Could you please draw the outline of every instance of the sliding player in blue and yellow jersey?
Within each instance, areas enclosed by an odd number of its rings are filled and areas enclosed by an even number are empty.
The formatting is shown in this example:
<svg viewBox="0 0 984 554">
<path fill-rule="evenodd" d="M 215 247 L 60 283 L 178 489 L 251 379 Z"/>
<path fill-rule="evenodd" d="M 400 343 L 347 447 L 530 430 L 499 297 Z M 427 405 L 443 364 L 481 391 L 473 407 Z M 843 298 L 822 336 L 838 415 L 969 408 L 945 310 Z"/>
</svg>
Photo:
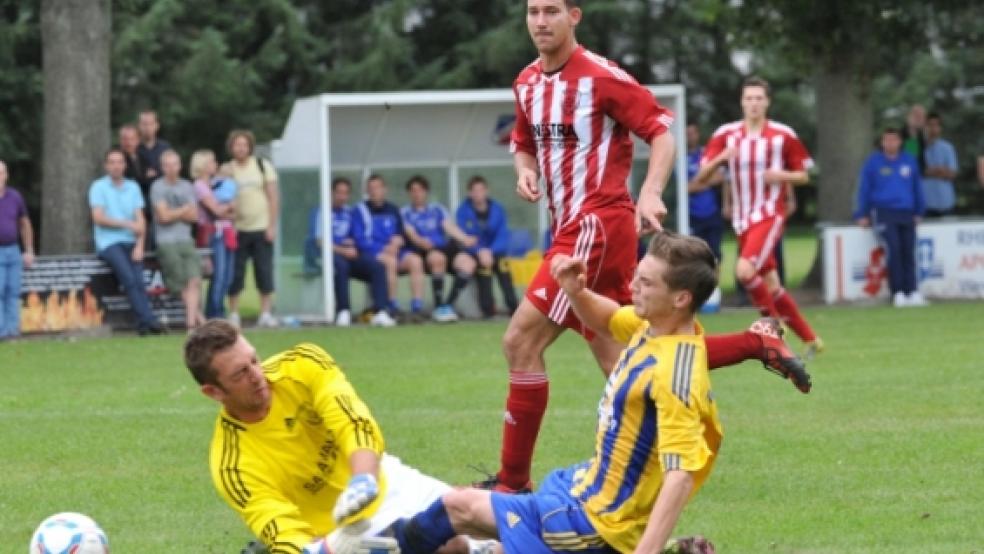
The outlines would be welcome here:
<svg viewBox="0 0 984 554">
<path fill-rule="evenodd" d="M 428 554 L 457 532 L 500 539 L 505 553 L 542 554 L 571 551 L 598 554 L 662 551 L 687 501 L 703 485 L 714 463 L 723 435 L 710 385 L 703 331 L 694 314 L 717 285 L 715 256 L 702 240 L 665 232 L 655 236 L 631 283 L 633 306 L 624 307 L 586 288 L 586 266 L 582 260 L 556 255 L 550 270 L 568 297 L 579 319 L 595 331 L 625 345 L 600 401 L 595 454 L 589 462 L 552 472 L 534 494 L 515 495 L 472 489 L 451 491 L 423 512 L 394 526 L 402 554 Z"/>
<path fill-rule="evenodd" d="M 399 518 L 412 516 L 451 489 L 448 485 L 409 467 L 384 452 L 384 441 L 379 427 L 332 357 L 314 344 L 301 344 L 260 362 L 252 345 L 227 322 L 213 319 L 191 333 L 185 344 L 185 362 L 204 394 L 222 404 L 209 451 L 212 480 L 219 493 L 266 546 L 270 554 L 343 554 L 396 551 L 394 540 L 374 538 Z M 481 552 L 490 545 L 457 538 L 448 543 L 443 552 Z"/>
</svg>

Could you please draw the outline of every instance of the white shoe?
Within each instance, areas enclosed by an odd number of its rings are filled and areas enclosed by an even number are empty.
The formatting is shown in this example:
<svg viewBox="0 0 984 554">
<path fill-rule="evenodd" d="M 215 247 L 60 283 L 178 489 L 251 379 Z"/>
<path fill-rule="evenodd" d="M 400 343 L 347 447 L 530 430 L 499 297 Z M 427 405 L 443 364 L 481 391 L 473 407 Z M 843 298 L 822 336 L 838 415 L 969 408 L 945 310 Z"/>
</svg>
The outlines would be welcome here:
<svg viewBox="0 0 984 554">
<path fill-rule="evenodd" d="M 909 301 L 907 297 L 904 293 L 900 291 L 894 294 L 893 299 L 893 303 L 894 307 L 898 308 L 909 307 Z"/>
<path fill-rule="evenodd" d="M 923 307 L 931 305 L 923 296 L 919 291 L 914 291 L 908 295 L 907 300 L 907 305 L 914 307 Z"/>
<path fill-rule="evenodd" d="M 381 310 L 372 316 L 370 320 L 370 325 L 376 327 L 393 327 L 397 325 L 397 322 L 385 310 Z"/>
<path fill-rule="evenodd" d="M 352 321 L 351 312 L 348 310 L 340 310 L 336 316 L 335 321 L 335 325 L 339 327 L 347 327 L 351 325 Z"/>
<path fill-rule="evenodd" d="M 279 326 L 279 322 L 273 315 L 268 312 L 263 312 L 260 316 L 257 321 L 257 327 L 266 328 L 274 328 Z"/>
<path fill-rule="evenodd" d="M 241 329 L 241 320 L 240 316 L 238 312 L 232 312 L 228 314 L 227 321 L 237 329 Z"/>
</svg>

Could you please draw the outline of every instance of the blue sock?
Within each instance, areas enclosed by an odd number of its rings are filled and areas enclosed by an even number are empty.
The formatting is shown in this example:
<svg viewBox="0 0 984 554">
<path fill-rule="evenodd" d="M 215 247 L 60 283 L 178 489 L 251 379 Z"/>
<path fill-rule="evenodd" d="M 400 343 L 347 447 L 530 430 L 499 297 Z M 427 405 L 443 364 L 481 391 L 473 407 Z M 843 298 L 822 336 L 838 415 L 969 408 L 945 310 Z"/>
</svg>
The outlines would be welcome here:
<svg viewBox="0 0 984 554">
<path fill-rule="evenodd" d="M 425 510 L 417 514 L 408 520 L 402 518 L 393 525 L 394 536 L 398 543 L 402 554 L 431 554 L 457 535 L 453 528 L 442 500 L 440 498 Z"/>
<path fill-rule="evenodd" d="M 393 299 L 394 300 L 390 300 L 389 309 L 393 312 L 395 313 L 400 311 L 399 304 L 397 300 Z"/>
<path fill-rule="evenodd" d="M 418 298 L 411 299 L 410 308 L 411 312 L 420 312 L 423 307 L 423 300 Z"/>
</svg>

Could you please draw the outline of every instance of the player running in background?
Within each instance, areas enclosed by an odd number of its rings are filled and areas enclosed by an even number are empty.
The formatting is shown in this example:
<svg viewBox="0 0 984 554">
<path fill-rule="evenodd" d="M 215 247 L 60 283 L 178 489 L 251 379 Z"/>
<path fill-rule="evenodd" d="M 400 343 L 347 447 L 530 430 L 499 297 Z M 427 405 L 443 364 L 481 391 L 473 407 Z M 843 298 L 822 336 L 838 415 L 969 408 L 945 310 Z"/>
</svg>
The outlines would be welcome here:
<svg viewBox="0 0 984 554">
<path fill-rule="evenodd" d="M 205 395 L 221 403 L 210 448 L 210 469 L 215 488 L 273 554 L 351 554 L 358 551 L 395 552 L 395 542 L 374 537 L 400 518 L 412 516 L 449 490 L 449 486 L 410 467 L 384 452 L 384 441 L 378 425 L 335 361 L 322 348 L 306 342 L 260 362 L 256 350 L 230 323 L 213 319 L 193 331 L 184 344 L 185 363 Z M 442 552 L 477 553 L 491 545 L 461 538 L 451 541 Z"/>
<path fill-rule="evenodd" d="M 552 272 L 581 321 L 595 332 L 624 347 L 599 403 L 594 455 L 589 462 L 553 471 L 534 494 L 515 495 L 472 489 L 456 489 L 408 521 L 393 526 L 402 554 L 428 554 L 457 533 L 499 538 L 505 552 L 531 554 L 578 551 L 587 554 L 662 552 L 684 507 L 708 477 L 717 456 L 723 434 L 711 388 L 703 331 L 694 314 L 717 286 L 716 259 L 706 243 L 698 238 L 660 232 L 653 238 L 632 282 L 632 306 L 624 306 L 587 288 L 590 276 L 586 261 L 560 254 L 552 259 Z"/>
<path fill-rule="evenodd" d="M 446 300 L 444 296 L 446 273 L 450 262 L 456 265 L 464 262 L 456 259 L 459 255 L 463 258 L 468 255 L 459 251 L 458 245 L 466 249 L 475 246 L 477 242 L 475 237 L 465 234 L 457 225 L 446 208 L 439 203 L 429 201 L 430 184 L 426 178 L 416 174 L 407 181 L 406 188 L 411 203 L 401 208 L 404 232 L 409 242 L 408 246 L 422 258 L 431 278 L 434 306 L 432 317 L 437 322 L 453 322 L 459 319 L 452 306 L 453 300 Z"/>
<path fill-rule="evenodd" d="M 693 181 L 703 182 L 715 175 L 721 165 L 727 164 L 731 183 L 732 224 L 738 237 L 740 253 L 736 266 L 736 276 L 755 305 L 766 315 L 781 318 L 807 346 L 807 359 L 823 349 L 823 343 L 803 316 L 792 296 L 782 287 L 776 270 L 775 245 L 782 235 L 786 219 L 786 184 L 802 185 L 809 181 L 808 170 L 814 165 L 808 152 L 791 127 L 767 118 L 771 89 L 766 81 L 753 77 L 743 82 L 741 100 L 744 119 L 723 125 L 716 130 L 705 149 L 701 169 Z"/>
<path fill-rule="evenodd" d="M 550 392 L 543 353 L 566 328 L 582 333 L 601 369 L 607 375 L 613 368 L 622 346 L 605 334 L 597 335 L 581 323 L 549 271 L 551 257 L 562 254 L 585 261 L 588 288 L 622 305 L 631 302 L 629 286 L 636 264 L 638 230 L 658 230 L 666 209 L 661 198 L 674 155 L 673 138 L 666 132 L 673 120 L 672 114 L 657 103 L 651 93 L 615 64 L 577 45 L 573 31 L 583 15 L 575 0 L 527 0 L 527 27 L 540 56 L 520 73 L 514 84 L 517 119 L 511 142 L 517 176 L 517 194 L 531 203 L 545 197 L 538 180 L 543 179 L 552 225 L 552 244 L 504 334 L 503 347 L 510 374 L 505 416 L 500 471 L 476 486 L 504 491 L 529 489 L 531 458 Z M 757 358 L 782 375 L 806 375 L 801 363 L 778 336 L 774 326 L 765 324 L 743 333 L 706 339 L 710 368 L 718 367 Z M 634 206 L 626 185 L 632 160 L 632 132 L 650 144 L 651 151 L 647 173 Z M 809 381 L 796 376 L 793 383 L 806 393 Z"/>
</svg>

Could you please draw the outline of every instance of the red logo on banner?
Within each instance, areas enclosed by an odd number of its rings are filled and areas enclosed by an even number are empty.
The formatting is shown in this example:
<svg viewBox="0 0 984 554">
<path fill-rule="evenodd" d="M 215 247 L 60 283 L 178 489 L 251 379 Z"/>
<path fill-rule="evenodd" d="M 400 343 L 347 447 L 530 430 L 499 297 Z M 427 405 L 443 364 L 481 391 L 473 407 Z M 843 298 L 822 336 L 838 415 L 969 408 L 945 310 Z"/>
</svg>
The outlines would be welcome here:
<svg viewBox="0 0 984 554">
<path fill-rule="evenodd" d="M 868 265 L 865 271 L 865 277 L 866 283 L 863 289 L 869 296 L 876 297 L 882 287 L 882 283 L 886 278 L 888 273 L 885 261 L 885 250 L 881 247 L 877 247 L 871 251 Z"/>
</svg>

